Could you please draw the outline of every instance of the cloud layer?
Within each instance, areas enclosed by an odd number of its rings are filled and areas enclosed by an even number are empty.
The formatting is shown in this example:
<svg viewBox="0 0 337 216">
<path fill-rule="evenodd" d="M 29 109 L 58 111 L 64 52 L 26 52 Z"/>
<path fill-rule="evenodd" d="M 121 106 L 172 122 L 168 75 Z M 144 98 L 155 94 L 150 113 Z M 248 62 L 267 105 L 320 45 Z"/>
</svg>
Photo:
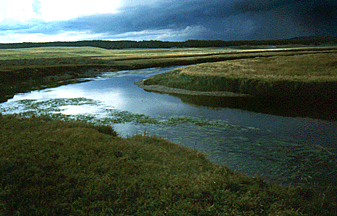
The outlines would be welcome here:
<svg viewBox="0 0 337 216">
<path fill-rule="evenodd" d="M 138 0 L 110 1 L 105 0 L 85 1 L 62 0 L 58 1 L 40 0 L 0 0 L 3 9 L 0 9 L 0 42 L 49 41 L 103 39 L 118 40 L 158 40 L 179 41 L 191 39 L 210 40 L 233 40 L 280 39 L 303 36 L 313 36 L 337 34 L 337 2 L 333 0 L 296 0 L 215 0 L 210 1 L 196 0 L 156 0 L 142 1 Z"/>
</svg>

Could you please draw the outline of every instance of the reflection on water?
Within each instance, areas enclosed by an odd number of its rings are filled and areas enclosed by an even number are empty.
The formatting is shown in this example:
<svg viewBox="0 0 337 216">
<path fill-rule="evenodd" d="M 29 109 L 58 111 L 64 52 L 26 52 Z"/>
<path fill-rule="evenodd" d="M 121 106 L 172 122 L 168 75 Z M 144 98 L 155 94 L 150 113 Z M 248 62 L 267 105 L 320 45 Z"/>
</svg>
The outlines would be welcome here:
<svg viewBox="0 0 337 216">
<path fill-rule="evenodd" d="M 199 107 L 207 107 L 218 110 L 222 108 L 226 108 L 239 109 L 260 113 L 269 114 L 288 117 L 306 117 L 331 121 L 337 121 L 337 101 L 333 102 L 319 101 L 312 102 L 299 99 L 290 101 L 284 100 L 262 99 L 258 99 L 250 97 L 230 97 L 202 96 L 188 95 L 174 94 L 170 94 L 181 99 L 184 103 Z"/>
<path fill-rule="evenodd" d="M 330 115 L 324 112 L 318 115 L 321 119 L 285 117 L 281 116 L 310 116 L 306 110 L 296 108 L 294 112 L 290 112 L 290 104 L 283 106 L 277 105 L 278 110 L 273 108 L 270 103 L 246 99 L 172 95 L 147 92 L 133 83 L 156 74 L 171 70 L 174 68 L 154 68 L 143 70 L 112 72 L 107 73 L 103 76 L 84 83 L 72 84 L 49 89 L 22 94 L 18 94 L 12 99 L 0 105 L 0 112 L 7 113 L 21 113 L 24 117 L 32 114 L 49 116 L 62 119 L 77 119 L 114 125 L 114 127 L 120 135 L 125 137 L 141 133 L 159 136 L 170 140 L 190 148 L 195 148 L 206 153 L 213 162 L 224 163 L 229 167 L 251 175 L 258 173 L 267 179 L 273 179 L 285 183 L 303 183 L 325 188 L 329 186 L 331 191 L 336 191 L 337 175 L 336 171 L 337 163 L 337 122 L 321 120 Z M 334 109 L 331 116 L 335 116 Z"/>
</svg>

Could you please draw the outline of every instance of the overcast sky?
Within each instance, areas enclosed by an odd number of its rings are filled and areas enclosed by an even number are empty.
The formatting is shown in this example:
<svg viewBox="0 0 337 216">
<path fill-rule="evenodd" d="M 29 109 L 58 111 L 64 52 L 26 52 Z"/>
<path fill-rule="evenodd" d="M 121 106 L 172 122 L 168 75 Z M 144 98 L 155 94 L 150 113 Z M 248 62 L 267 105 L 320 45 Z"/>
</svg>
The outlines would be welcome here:
<svg viewBox="0 0 337 216">
<path fill-rule="evenodd" d="M 0 0 L 0 43 L 19 42 L 73 41 L 78 40 L 149 40 L 182 41 L 191 39 L 210 40 L 249 40 L 282 39 L 303 36 L 337 35 L 337 0 L 147 0 L 143 1 L 139 0 L 50 0 Z"/>
</svg>

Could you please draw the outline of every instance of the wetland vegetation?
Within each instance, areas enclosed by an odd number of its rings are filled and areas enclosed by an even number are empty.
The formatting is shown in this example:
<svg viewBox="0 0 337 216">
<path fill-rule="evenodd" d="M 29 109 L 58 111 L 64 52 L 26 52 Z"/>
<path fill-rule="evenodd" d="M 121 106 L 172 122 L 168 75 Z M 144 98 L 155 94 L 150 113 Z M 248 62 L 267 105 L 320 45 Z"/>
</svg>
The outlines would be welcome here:
<svg viewBox="0 0 337 216">
<path fill-rule="evenodd" d="M 120 138 L 114 133 L 112 128 L 80 122 L 74 122 L 55 120 L 40 117 L 22 118 L 0 115 L 0 129 L 1 149 L 0 156 L 2 179 L 1 177 L 0 212 L 5 215 L 115 215 L 144 214 L 169 215 L 181 214 L 208 215 L 226 214 L 233 215 L 243 214 L 250 215 L 333 215 L 336 211 L 336 203 L 330 202 L 312 189 L 292 186 L 281 186 L 269 183 L 257 176 L 253 178 L 234 172 L 222 165 L 217 165 L 209 161 L 203 153 L 167 141 L 161 138 L 139 135 L 128 138 Z"/>
<path fill-rule="evenodd" d="M 285 56 L 298 54 L 324 52 L 333 52 L 336 48 L 329 46 L 314 48 L 310 47 L 274 49 L 248 49 L 214 48 L 187 48 L 165 49 L 115 50 L 108 50 L 100 48 L 90 47 L 53 47 L 14 49 L 6 49 L 0 50 L 0 101 L 4 102 L 16 93 L 49 87 L 61 85 L 74 82 L 78 82 L 80 78 L 94 77 L 105 71 L 127 70 L 154 67 L 165 67 L 179 65 L 185 65 L 210 62 L 271 56 Z"/>
<path fill-rule="evenodd" d="M 233 60 L 199 64 L 187 67 L 175 69 L 174 71 L 157 75 L 144 81 L 144 85 L 162 85 L 176 88 L 201 91 L 226 91 L 251 95 L 255 97 L 273 99 L 295 99 L 317 101 L 332 100 L 336 100 L 337 84 L 337 64 L 336 60 L 337 54 L 336 50 L 329 53 L 296 54 L 292 56 L 276 56 Z"/>
<path fill-rule="evenodd" d="M 199 118 L 189 118 L 174 116 L 164 119 L 159 119 L 147 115 L 112 109 L 104 109 L 105 117 L 98 119 L 91 115 L 62 115 L 62 106 L 98 105 L 99 101 L 79 97 L 55 99 L 45 101 L 33 100 L 23 100 L 15 102 L 10 107 L 0 108 L 3 113 L 22 108 L 22 112 L 17 115 L 0 115 L 0 138 L 1 148 L 0 155 L 1 173 L 0 212 L 5 215 L 33 214 L 38 215 L 95 215 L 99 214 L 108 215 L 148 214 L 168 215 L 183 214 L 208 215 L 226 214 L 235 215 L 333 215 L 337 210 L 336 202 L 328 195 L 329 187 L 319 191 L 309 187 L 283 185 L 267 182 L 259 176 L 250 177 L 231 170 L 227 166 L 211 163 L 206 155 L 192 148 L 187 148 L 158 137 L 142 134 L 121 139 L 110 125 L 132 122 L 136 124 L 149 124 L 157 126 L 174 126 L 178 124 L 184 124 L 209 130 L 213 127 L 240 130 L 248 130 L 244 127 L 237 127 L 224 121 L 215 121 Z M 329 68 L 327 75 L 335 81 L 335 66 L 326 56 L 336 55 L 334 47 L 278 49 L 268 50 L 262 49 L 244 50 L 209 48 L 139 50 L 110 50 L 88 47 L 77 48 L 65 47 L 39 48 L 0 50 L 1 99 L 5 101 L 16 93 L 76 82 L 83 82 L 84 78 L 100 76 L 104 71 L 112 71 L 160 66 L 206 63 L 179 69 L 178 72 L 186 72 L 181 77 L 201 76 L 202 72 L 208 72 L 207 78 L 215 78 L 208 86 L 218 79 L 222 79 L 221 71 L 227 63 L 228 68 L 240 68 L 243 72 L 240 76 L 249 76 L 248 71 L 268 68 L 276 73 L 279 67 L 289 65 L 301 70 L 306 67 L 317 66 L 317 74 L 322 75 L 324 67 Z M 335 166 L 336 156 L 326 149 L 318 151 L 319 146 L 313 150 L 299 145 L 261 139 L 245 147 L 244 151 L 255 146 L 259 146 L 271 154 L 253 155 L 262 160 L 276 158 L 289 167 L 287 175 L 294 175 L 291 169 L 295 167 L 305 180 L 309 182 L 317 178 L 333 182 L 334 171 L 329 168 Z M 306 172 L 317 165 L 325 167 L 320 174 Z M 314 60 L 320 54 L 322 58 L 309 64 L 307 57 L 311 56 Z M 271 80 L 277 80 L 266 70 L 262 73 Z M 309 71 L 304 69 L 302 73 L 305 82 L 305 73 Z M 279 149 L 292 151 L 291 155 Z M 301 61 L 301 66 L 296 65 L 296 61 Z M 274 68 L 270 63 L 277 63 Z M 160 76 L 167 76 L 176 71 Z M 293 180 L 298 180 L 298 174 Z"/>
</svg>

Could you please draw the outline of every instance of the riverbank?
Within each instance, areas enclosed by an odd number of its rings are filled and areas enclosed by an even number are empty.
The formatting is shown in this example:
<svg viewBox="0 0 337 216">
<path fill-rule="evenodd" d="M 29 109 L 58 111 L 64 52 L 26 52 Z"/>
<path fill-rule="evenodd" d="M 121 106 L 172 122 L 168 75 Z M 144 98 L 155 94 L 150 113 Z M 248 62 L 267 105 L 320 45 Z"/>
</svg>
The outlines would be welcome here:
<svg viewBox="0 0 337 216">
<path fill-rule="evenodd" d="M 337 48 L 333 46 L 331 47 L 308 47 L 280 49 L 269 49 L 237 50 L 229 48 L 198 48 L 176 49 L 160 49 L 138 50 L 110 50 L 88 47 L 55 47 L 0 50 L 0 102 L 3 102 L 12 97 L 15 93 L 19 93 L 77 82 L 82 82 L 84 78 L 99 76 L 102 72 L 111 71 L 139 69 L 153 67 L 164 67 L 195 64 L 209 62 L 215 62 L 238 59 L 247 59 L 259 57 L 274 56 L 286 56 L 306 54 L 321 52 L 331 53 L 336 52 Z"/>
<path fill-rule="evenodd" d="M 141 80 L 134 83 L 145 90 L 150 91 L 164 93 L 176 94 L 189 95 L 207 96 L 226 97 L 250 97 L 250 95 L 246 94 L 242 94 L 230 92 L 222 91 L 195 91 L 178 88 L 173 88 L 162 85 L 145 85 L 144 82 L 146 80 Z"/>
<path fill-rule="evenodd" d="M 155 85 L 187 90 L 198 91 L 227 91 L 242 94 L 248 94 L 254 97 L 272 99 L 302 100 L 319 101 L 335 101 L 337 89 L 337 67 L 336 61 L 337 53 L 321 53 L 317 53 L 287 56 L 278 56 L 231 60 L 212 63 L 205 63 L 177 69 L 171 72 L 157 75 L 143 81 L 144 86 L 151 86 Z"/>
<path fill-rule="evenodd" d="M 55 215 L 140 214 L 187 214 L 214 215 L 221 214 L 240 215 L 244 214 L 269 215 L 285 214 L 332 215 L 336 210 L 336 203 L 331 203 L 324 193 L 320 193 L 308 188 L 294 187 L 283 187 L 269 183 L 258 177 L 251 178 L 232 171 L 226 167 L 210 163 L 205 155 L 192 149 L 188 149 L 159 138 L 140 135 L 124 139 L 117 136 L 109 126 L 96 126 L 81 122 L 54 121 L 47 118 L 18 118 L 0 115 L 0 169 L 4 175 L 1 180 L 0 205 L 0 212 L 6 215 L 25 214 L 43 215 L 47 214 Z M 74 49 L 55 54 L 48 53 L 44 50 L 34 51 L 37 56 L 30 52 L 25 56 L 20 55 L 1 60 L 1 76 L 7 80 L 1 79 L 2 93 L 21 92 L 74 82 L 82 82 L 80 78 L 95 77 L 108 70 L 127 69 L 155 66 L 164 66 L 243 58 L 249 58 L 266 55 L 289 55 L 291 53 L 269 52 L 220 53 L 208 53 L 171 54 L 164 53 L 160 58 L 157 51 L 149 54 L 147 50 L 135 55 L 132 51 L 125 51 L 129 56 L 113 56 L 118 54 L 100 53 L 96 50 L 87 51 Z M 26 86 L 20 85 L 27 82 Z M 54 48 L 49 52 L 55 52 Z"/>
<path fill-rule="evenodd" d="M 176 214 L 211 215 L 225 214 L 236 215 L 280 215 L 284 214 L 293 215 L 333 215 L 337 209 L 336 203 L 331 201 L 312 189 L 288 186 L 284 187 L 266 182 L 257 176 L 253 178 L 234 172 L 222 165 L 213 164 L 201 153 L 195 150 L 186 148 L 159 138 L 142 135 L 125 138 L 119 138 L 110 126 L 96 126 L 89 123 L 60 121 L 41 117 L 19 118 L 12 116 L 4 116 L 0 114 L 0 155 L 1 169 L 4 174 L 1 179 L 0 212 L 5 215 L 22 214 L 43 215 L 47 214 L 54 215 L 140 214 L 172 215 Z"/>
</svg>

